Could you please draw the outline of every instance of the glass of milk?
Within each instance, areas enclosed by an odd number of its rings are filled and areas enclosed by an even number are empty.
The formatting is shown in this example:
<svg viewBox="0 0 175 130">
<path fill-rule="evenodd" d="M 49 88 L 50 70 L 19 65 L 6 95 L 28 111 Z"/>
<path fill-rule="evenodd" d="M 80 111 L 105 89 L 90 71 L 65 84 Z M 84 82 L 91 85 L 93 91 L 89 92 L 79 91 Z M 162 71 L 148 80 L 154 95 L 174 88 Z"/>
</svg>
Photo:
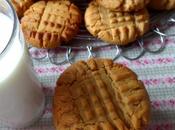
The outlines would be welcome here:
<svg viewBox="0 0 175 130">
<path fill-rule="evenodd" d="M 24 39 L 20 29 L 20 25 L 15 12 L 8 0 L 0 0 L 0 122 L 11 127 L 16 128 L 26 127 L 26 126 L 30 125 L 40 118 L 43 112 L 45 101 L 44 95 L 40 86 L 40 84 L 35 75 L 33 71 L 32 64 L 27 49 L 25 45 Z"/>
</svg>

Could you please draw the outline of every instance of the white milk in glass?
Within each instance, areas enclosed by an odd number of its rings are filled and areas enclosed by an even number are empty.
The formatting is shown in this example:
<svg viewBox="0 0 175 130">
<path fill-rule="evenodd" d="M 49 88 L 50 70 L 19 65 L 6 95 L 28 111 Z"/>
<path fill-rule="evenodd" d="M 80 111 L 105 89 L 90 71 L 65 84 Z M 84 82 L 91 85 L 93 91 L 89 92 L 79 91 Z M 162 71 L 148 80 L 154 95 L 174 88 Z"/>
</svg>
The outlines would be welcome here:
<svg viewBox="0 0 175 130">
<path fill-rule="evenodd" d="M 16 28 L 17 31 L 15 35 L 13 40 L 8 45 L 8 42 L 11 36 L 13 28 L 13 21 L 8 17 L 1 13 L 0 14 L 0 69 L 0 122 L 1 122 L 12 127 L 18 128 L 27 126 L 29 125 L 38 119 L 41 115 L 43 111 L 44 105 L 44 96 L 42 91 L 40 87 L 40 84 L 35 76 L 35 75 L 32 68 L 32 64 L 25 47 L 23 37 L 19 35 L 21 34 L 19 32 L 19 28 Z M 6 47 L 5 51 L 3 51 L 5 47 Z"/>
</svg>

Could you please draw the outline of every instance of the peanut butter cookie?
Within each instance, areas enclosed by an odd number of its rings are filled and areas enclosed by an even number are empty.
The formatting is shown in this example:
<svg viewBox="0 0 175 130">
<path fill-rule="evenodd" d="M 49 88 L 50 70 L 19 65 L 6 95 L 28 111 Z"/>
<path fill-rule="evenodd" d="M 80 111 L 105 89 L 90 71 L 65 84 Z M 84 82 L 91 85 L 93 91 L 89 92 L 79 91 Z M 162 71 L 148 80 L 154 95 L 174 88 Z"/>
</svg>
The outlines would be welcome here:
<svg viewBox="0 0 175 130">
<path fill-rule="evenodd" d="M 151 0 L 149 6 L 150 8 L 158 10 L 168 10 L 175 9 L 175 0 Z"/>
<path fill-rule="evenodd" d="M 120 64 L 114 63 L 110 60 L 106 59 L 91 59 L 86 62 L 80 61 L 70 66 L 60 77 L 57 82 L 57 86 L 56 86 L 53 104 L 53 114 L 54 124 L 57 130 L 142 130 L 148 125 L 150 118 L 150 102 L 149 97 L 145 88 L 142 82 L 137 79 L 137 75 L 129 69 Z"/>
<path fill-rule="evenodd" d="M 25 12 L 24 16 L 21 20 L 21 24 L 24 35 L 27 41 L 28 42 L 34 46 L 38 47 L 39 48 L 53 48 L 57 47 L 63 42 L 67 42 L 72 39 L 72 37 L 76 35 L 79 29 L 79 28 L 81 21 L 81 15 L 79 9 L 74 4 L 67 0 L 50 0 L 48 1 L 39 1 L 34 4 Z"/>
<path fill-rule="evenodd" d="M 113 10 L 121 11 L 124 12 L 122 11 L 126 12 L 133 11 L 137 11 L 141 9 L 145 8 L 145 7 L 149 2 L 151 0 L 96 0 L 97 3 L 106 8 Z"/>
<path fill-rule="evenodd" d="M 134 12 L 130 13 L 114 11 L 107 9 L 99 5 L 95 2 L 93 2 L 95 1 L 91 2 L 86 10 L 85 15 L 85 22 L 87 30 L 94 36 L 100 39 L 109 43 L 120 45 L 126 45 L 134 41 L 139 37 L 149 30 L 149 26 L 150 22 L 149 19 L 149 15 L 146 9 L 139 10 L 138 12 Z"/>
<path fill-rule="evenodd" d="M 21 18 L 26 10 L 33 4 L 33 0 L 11 0 L 11 2 L 13 6 L 16 11 L 17 14 L 19 18 Z"/>
</svg>

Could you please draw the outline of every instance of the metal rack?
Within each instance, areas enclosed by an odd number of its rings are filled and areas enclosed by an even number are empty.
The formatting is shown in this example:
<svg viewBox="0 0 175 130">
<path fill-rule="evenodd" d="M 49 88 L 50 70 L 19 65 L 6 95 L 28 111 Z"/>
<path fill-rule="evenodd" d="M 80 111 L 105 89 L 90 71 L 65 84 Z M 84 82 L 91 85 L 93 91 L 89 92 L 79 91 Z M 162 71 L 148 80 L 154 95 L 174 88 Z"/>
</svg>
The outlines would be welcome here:
<svg viewBox="0 0 175 130">
<path fill-rule="evenodd" d="M 174 34 L 168 34 L 164 31 L 171 26 L 175 25 L 175 17 L 173 17 L 174 11 L 170 11 L 168 12 L 159 13 L 155 12 L 151 14 L 151 22 L 152 26 L 149 32 L 139 39 L 134 43 L 129 46 L 122 47 L 117 45 L 113 45 L 105 43 L 93 37 L 86 31 L 85 27 L 81 26 L 80 32 L 71 42 L 71 44 L 58 47 L 57 49 L 61 49 L 63 51 L 64 49 L 64 55 L 61 57 L 65 57 L 61 60 L 54 60 L 54 56 L 51 54 L 54 50 L 56 53 L 56 49 L 48 49 L 43 51 L 45 52 L 42 57 L 35 57 L 31 55 L 32 58 L 36 60 L 40 60 L 49 59 L 50 62 L 55 65 L 59 65 L 67 63 L 73 63 L 73 59 L 72 52 L 75 51 L 86 51 L 87 53 L 87 58 L 93 57 L 97 57 L 96 53 L 98 49 L 109 48 L 113 49 L 115 53 L 114 54 L 112 59 L 115 60 L 119 57 L 123 57 L 128 60 L 134 60 L 138 59 L 143 56 L 144 56 L 145 53 L 151 53 L 156 54 L 154 53 L 159 53 L 164 50 L 165 46 L 165 38 L 167 37 L 171 37 L 175 36 L 175 32 Z M 147 42 L 147 40 L 152 38 L 158 38 L 159 44 L 154 43 L 152 44 L 156 44 L 156 48 L 152 49 L 148 47 L 149 45 Z M 136 48 L 139 49 L 139 53 L 135 56 L 133 57 L 126 55 L 126 52 L 132 48 Z M 79 41 L 83 41 L 83 46 L 82 43 L 78 44 Z M 30 50 L 34 47 L 29 46 L 29 50 Z M 162 21 L 166 21 L 167 22 L 162 22 Z M 83 9 L 84 11 L 84 7 L 83 5 Z M 35 50 L 38 51 L 38 49 Z M 101 42 L 99 43 L 96 42 Z"/>
</svg>

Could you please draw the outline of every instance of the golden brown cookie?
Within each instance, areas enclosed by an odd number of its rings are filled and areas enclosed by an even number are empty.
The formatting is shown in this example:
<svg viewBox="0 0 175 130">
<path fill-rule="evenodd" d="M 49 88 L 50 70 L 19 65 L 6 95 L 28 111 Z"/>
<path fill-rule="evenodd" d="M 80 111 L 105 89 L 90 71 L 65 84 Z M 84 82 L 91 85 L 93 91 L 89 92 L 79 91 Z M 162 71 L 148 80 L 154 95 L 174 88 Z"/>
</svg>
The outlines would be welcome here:
<svg viewBox="0 0 175 130">
<path fill-rule="evenodd" d="M 124 12 L 122 11 L 126 12 L 133 11 L 137 11 L 141 9 L 145 8 L 145 7 L 149 2 L 151 0 L 96 0 L 97 3 L 106 8 L 113 10 L 121 11 Z"/>
<path fill-rule="evenodd" d="M 134 12 L 130 13 L 114 11 L 110 10 L 98 5 L 95 1 L 91 2 L 86 10 L 85 15 L 85 22 L 87 30 L 94 36 L 100 39 L 109 43 L 120 45 L 126 45 L 134 41 L 139 37 L 149 30 L 149 26 L 150 22 L 149 19 L 149 15 L 146 9 L 141 10 L 137 12 Z"/>
<path fill-rule="evenodd" d="M 21 24 L 24 35 L 27 41 L 28 42 L 34 46 L 41 48 L 53 48 L 57 47 L 63 42 L 67 42 L 73 38 L 77 33 L 78 32 L 81 21 L 81 15 L 79 9 L 74 4 L 67 0 L 51 0 L 47 1 L 39 1 L 34 4 L 25 12 L 24 16 L 21 21 Z"/>
<path fill-rule="evenodd" d="M 175 0 L 151 0 L 149 6 L 150 8 L 158 10 L 168 10 L 175 9 Z"/>
<path fill-rule="evenodd" d="M 57 82 L 57 87 L 56 85 L 53 106 L 53 114 L 54 124 L 57 130 L 141 130 L 148 125 L 150 118 L 150 102 L 149 97 L 145 88 L 142 82 L 136 78 L 138 77 L 134 72 L 120 64 L 115 63 L 111 60 L 105 59 L 91 59 L 86 62 L 80 61 L 70 66 L 60 77 Z"/>
<path fill-rule="evenodd" d="M 33 0 L 11 0 L 11 2 L 13 6 L 16 11 L 19 18 L 23 16 L 24 12 L 33 4 Z"/>
</svg>

